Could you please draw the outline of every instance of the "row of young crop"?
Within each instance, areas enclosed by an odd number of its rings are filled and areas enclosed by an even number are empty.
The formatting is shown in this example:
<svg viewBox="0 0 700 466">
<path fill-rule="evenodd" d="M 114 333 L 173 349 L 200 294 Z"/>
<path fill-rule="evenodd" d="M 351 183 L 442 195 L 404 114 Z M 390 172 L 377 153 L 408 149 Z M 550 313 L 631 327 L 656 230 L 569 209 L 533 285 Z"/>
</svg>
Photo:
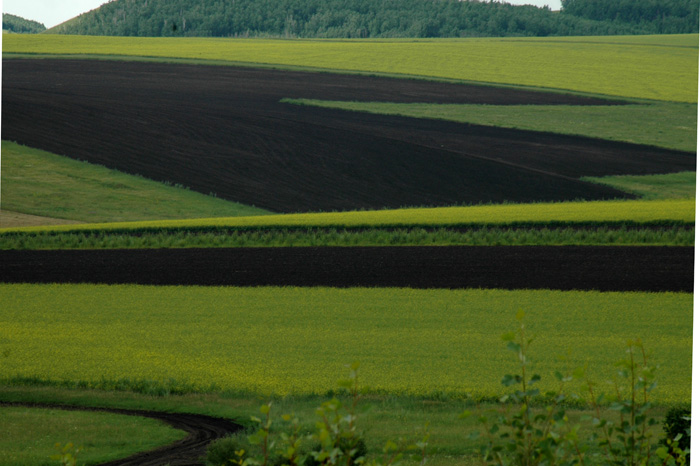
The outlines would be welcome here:
<svg viewBox="0 0 700 466">
<path fill-rule="evenodd" d="M 112 249 L 135 248 L 262 247 L 356 246 L 490 246 L 523 245 L 540 246 L 563 245 L 621 245 L 694 246 L 695 234 L 694 226 L 672 225 L 664 227 L 616 227 L 596 226 L 576 228 L 568 227 L 561 228 L 533 227 L 516 228 L 482 227 L 462 229 L 441 228 L 353 229 L 275 229 L 231 230 L 223 229 L 212 231 L 192 229 L 119 233 L 106 231 L 54 233 L 14 233 L 0 234 L 0 249 Z"/>
</svg>

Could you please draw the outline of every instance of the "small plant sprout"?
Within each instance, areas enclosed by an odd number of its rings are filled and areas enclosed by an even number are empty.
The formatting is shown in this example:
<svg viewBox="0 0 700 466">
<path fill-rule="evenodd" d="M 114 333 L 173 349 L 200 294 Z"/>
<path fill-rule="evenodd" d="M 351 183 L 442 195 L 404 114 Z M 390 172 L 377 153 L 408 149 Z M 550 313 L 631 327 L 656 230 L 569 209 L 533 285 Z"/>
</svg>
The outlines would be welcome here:
<svg viewBox="0 0 700 466">
<path fill-rule="evenodd" d="M 51 456 L 51 460 L 57 461 L 63 466 L 77 466 L 77 458 L 79 454 L 83 449 L 82 447 L 76 447 L 71 443 L 67 443 L 65 446 L 60 443 L 55 443 L 55 449 L 57 450 L 57 454 Z"/>
</svg>

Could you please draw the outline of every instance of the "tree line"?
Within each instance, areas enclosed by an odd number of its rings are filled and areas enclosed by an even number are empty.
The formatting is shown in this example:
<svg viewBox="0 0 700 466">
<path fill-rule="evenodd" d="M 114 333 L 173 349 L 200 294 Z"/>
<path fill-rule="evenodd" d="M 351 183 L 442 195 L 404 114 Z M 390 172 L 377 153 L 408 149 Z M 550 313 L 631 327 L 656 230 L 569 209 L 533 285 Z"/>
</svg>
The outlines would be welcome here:
<svg viewBox="0 0 700 466">
<path fill-rule="evenodd" d="M 615 24 L 632 24 L 651 33 L 686 33 L 698 31 L 698 19 L 700 15 L 700 1 L 694 0 L 562 0 L 562 12 L 566 14 L 597 21 L 611 22 Z"/>
<path fill-rule="evenodd" d="M 642 20 L 625 20 L 636 16 L 608 13 L 598 15 L 590 13 L 587 4 L 630 3 L 641 7 L 647 3 L 694 3 L 697 12 L 697 0 L 568 0 L 562 13 L 551 11 L 548 7 L 517 6 L 491 0 L 487 2 L 472 0 L 198 0 L 113 0 L 98 9 L 84 14 L 50 30 L 55 33 L 130 36 L 179 36 L 341 38 L 524 36 L 638 34 L 662 32 L 698 32 L 698 18 L 681 17 L 686 10 L 677 8 L 662 12 L 663 18 L 647 19 L 646 8 Z"/>
<path fill-rule="evenodd" d="M 2 18 L 2 27 L 3 31 L 15 33 L 38 33 L 43 32 L 46 28 L 44 25 L 38 22 L 29 20 L 12 14 L 3 13 Z"/>
</svg>

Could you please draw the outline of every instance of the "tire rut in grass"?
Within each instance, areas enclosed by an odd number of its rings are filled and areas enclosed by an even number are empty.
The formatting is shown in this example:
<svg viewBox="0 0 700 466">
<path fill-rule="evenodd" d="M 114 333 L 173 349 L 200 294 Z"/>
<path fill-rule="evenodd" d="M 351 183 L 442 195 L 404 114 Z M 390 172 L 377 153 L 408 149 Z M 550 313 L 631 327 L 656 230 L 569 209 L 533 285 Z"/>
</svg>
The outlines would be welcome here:
<svg viewBox="0 0 700 466">
<path fill-rule="evenodd" d="M 0 402 L 0 407 L 23 407 L 83 411 L 108 412 L 117 414 L 150 418 L 158 420 L 187 433 L 186 437 L 172 444 L 148 451 L 135 454 L 130 457 L 101 464 L 100 466 L 157 466 L 167 464 L 174 466 L 198 466 L 203 464 L 202 458 L 205 454 L 207 446 L 214 440 L 227 436 L 243 428 L 228 419 L 219 418 L 197 414 L 159 412 L 153 411 L 112 408 L 84 407 L 77 406 L 31 403 L 16 403 Z"/>
</svg>

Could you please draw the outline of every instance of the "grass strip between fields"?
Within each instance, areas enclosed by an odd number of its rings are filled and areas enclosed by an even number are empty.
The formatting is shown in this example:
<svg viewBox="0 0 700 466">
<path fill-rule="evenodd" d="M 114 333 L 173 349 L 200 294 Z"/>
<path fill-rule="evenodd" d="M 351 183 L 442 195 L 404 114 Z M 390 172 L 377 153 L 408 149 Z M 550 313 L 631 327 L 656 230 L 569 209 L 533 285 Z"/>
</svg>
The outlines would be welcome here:
<svg viewBox="0 0 700 466">
<path fill-rule="evenodd" d="M 665 102 L 652 102 L 615 106 L 520 105 L 493 105 L 406 103 L 341 101 L 329 101 L 309 99 L 282 99 L 286 103 L 373 113 L 437 119 L 490 126 L 573 135 L 640 144 L 691 152 L 695 152 L 697 143 L 697 105 Z"/>
<path fill-rule="evenodd" d="M 294 66 L 360 72 L 375 72 L 569 90 L 615 96 L 682 102 L 697 102 L 698 34 L 668 36 L 620 37 L 442 39 L 412 40 L 291 40 L 192 38 L 147 38 L 43 35 L 9 35 L 3 39 L 3 53 L 36 54 L 80 54 L 202 59 Z"/>
</svg>

